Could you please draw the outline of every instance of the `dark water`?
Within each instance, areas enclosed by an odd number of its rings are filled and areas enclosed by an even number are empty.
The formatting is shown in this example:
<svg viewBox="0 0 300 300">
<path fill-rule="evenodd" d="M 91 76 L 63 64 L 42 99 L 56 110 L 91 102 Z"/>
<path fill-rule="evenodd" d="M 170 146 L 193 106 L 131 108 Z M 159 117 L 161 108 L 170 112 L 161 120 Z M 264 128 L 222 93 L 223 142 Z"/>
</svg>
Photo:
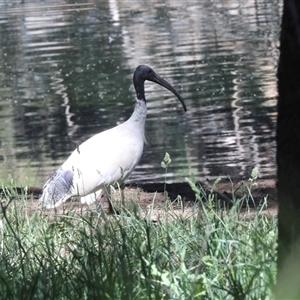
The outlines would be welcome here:
<svg viewBox="0 0 300 300">
<path fill-rule="evenodd" d="M 248 177 L 253 167 L 258 166 L 260 177 L 274 177 L 276 173 L 274 136 L 276 116 L 276 71 L 281 12 L 281 2 L 276 0 L 248 1 L 173 1 L 169 0 L 143 1 L 104 0 L 98 1 L 0 1 L 0 180 L 6 184 L 13 177 L 19 185 L 39 186 L 68 156 L 78 143 L 101 131 L 121 123 L 131 115 L 135 97 L 132 81 L 133 70 L 140 64 L 148 64 L 161 76 L 171 82 L 186 101 L 188 112 L 184 113 L 180 104 L 171 93 L 152 83 L 146 83 L 148 104 L 147 135 L 151 147 L 146 146 L 142 160 L 130 178 L 134 182 L 162 181 L 166 176 L 169 181 L 179 181 L 193 174 L 200 180 L 230 175 L 235 178 Z M 166 151 L 171 155 L 172 162 L 166 175 L 160 164 Z"/>
</svg>

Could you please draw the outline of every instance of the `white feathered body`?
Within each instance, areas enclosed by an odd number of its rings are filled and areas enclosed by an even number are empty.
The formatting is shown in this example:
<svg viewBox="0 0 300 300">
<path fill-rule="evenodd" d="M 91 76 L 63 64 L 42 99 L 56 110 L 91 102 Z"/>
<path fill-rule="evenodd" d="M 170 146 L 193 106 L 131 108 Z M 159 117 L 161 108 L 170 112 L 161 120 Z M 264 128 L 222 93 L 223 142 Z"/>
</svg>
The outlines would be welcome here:
<svg viewBox="0 0 300 300">
<path fill-rule="evenodd" d="M 78 146 L 70 156 L 54 174 L 48 179 L 43 188 L 43 193 L 41 197 L 41 201 L 45 207 L 52 208 L 57 206 L 72 196 L 78 196 L 82 197 L 82 202 L 92 202 L 85 196 L 97 193 L 97 195 L 101 194 L 101 190 L 107 186 L 116 184 L 117 182 L 121 183 L 127 178 L 137 165 L 143 153 L 145 124 L 147 109 L 145 101 L 136 100 L 135 108 L 131 117 L 125 122 L 113 128 L 97 134 Z"/>
</svg>

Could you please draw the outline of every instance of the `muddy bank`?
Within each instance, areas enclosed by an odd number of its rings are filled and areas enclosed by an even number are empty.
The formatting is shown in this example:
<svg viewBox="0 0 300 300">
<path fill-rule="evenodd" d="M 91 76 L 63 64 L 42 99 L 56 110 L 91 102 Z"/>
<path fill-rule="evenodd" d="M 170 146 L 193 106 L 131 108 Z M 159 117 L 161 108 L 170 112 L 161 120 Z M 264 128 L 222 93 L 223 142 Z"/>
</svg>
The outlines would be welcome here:
<svg viewBox="0 0 300 300">
<path fill-rule="evenodd" d="M 235 194 L 236 198 L 249 194 L 246 191 L 251 188 L 251 193 L 252 197 L 249 203 L 253 208 L 258 207 L 264 199 L 267 199 L 267 204 L 266 213 L 273 215 L 277 214 L 276 183 L 276 179 L 258 179 L 255 186 L 251 186 L 251 182 L 247 180 L 233 182 L 227 179 L 223 179 L 216 185 L 210 181 L 196 183 L 202 187 L 202 193 L 210 194 L 213 193 L 217 199 L 221 200 L 225 205 L 230 205 Z M 160 183 L 135 184 L 125 185 L 124 191 L 126 202 L 132 202 L 138 204 L 139 207 L 144 208 L 152 207 L 152 209 L 160 211 L 165 203 L 166 198 L 164 192 L 166 190 L 169 198 L 174 204 L 176 208 L 176 200 L 179 194 L 187 207 L 191 206 L 195 200 L 195 193 L 188 183 L 181 183 L 166 184 Z M 41 210 L 38 199 L 41 193 L 41 188 L 33 187 L 27 190 L 26 210 L 33 212 Z M 78 212 L 83 212 L 92 208 L 82 204 L 77 199 L 73 199 L 65 203 L 60 207 L 54 210 L 50 210 L 46 213 L 66 213 L 70 208 Z M 21 199 L 21 195 L 25 193 L 23 188 L 15 188 L 11 190 L 0 190 L 0 194 L 10 194 L 10 198 L 14 200 Z M 120 202 L 120 191 L 116 190 L 112 196 L 114 202 L 117 206 Z M 106 200 L 103 206 L 104 210 L 108 210 L 108 204 Z"/>
</svg>

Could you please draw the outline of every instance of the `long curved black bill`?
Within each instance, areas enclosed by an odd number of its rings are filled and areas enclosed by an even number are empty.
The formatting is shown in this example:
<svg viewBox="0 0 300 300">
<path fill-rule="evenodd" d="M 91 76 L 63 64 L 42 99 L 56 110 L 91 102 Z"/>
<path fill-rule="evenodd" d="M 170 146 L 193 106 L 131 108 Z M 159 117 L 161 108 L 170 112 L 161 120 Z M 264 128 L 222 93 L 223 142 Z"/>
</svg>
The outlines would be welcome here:
<svg viewBox="0 0 300 300">
<path fill-rule="evenodd" d="M 187 111 L 186 105 L 185 105 L 184 101 L 177 91 L 165 80 L 159 76 L 154 72 L 153 71 L 151 78 L 147 78 L 147 80 L 154 82 L 164 87 L 173 93 L 178 99 L 181 103 L 184 109 L 184 111 Z"/>
</svg>

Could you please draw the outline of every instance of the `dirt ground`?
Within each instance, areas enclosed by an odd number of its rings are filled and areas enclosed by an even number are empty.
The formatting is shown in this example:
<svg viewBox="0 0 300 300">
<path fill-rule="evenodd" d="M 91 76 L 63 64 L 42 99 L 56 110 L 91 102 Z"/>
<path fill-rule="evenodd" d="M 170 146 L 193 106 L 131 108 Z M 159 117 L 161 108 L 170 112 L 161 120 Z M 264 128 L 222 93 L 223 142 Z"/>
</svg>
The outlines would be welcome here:
<svg viewBox="0 0 300 300">
<path fill-rule="evenodd" d="M 195 202 L 195 193 L 187 183 L 159 184 L 148 183 L 150 184 L 129 185 L 125 186 L 124 193 L 127 207 L 134 203 L 143 210 L 145 214 L 151 213 L 151 217 L 154 221 L 158 219 L 165 213 L 167 208 L 175 214 L 182 214 L 189 215 Z M 231 206 L 233 197 L 239 198 L 244 195 L 248 195 L 247 190 L 251 189 L 252 198 L 248 202 L 253 210 L 260 208 L 261 203 L 265 200 L 268 205 L 263 209 L 261 213 L 270 216 L 276 216 L 278 207 L 276 197 L 276 179 L 258 179 L 253 187 L 248 180 L 231 182 L 227 179 L 223 179 L 216 185 L 212 182 L 207 181 L 203 183 L 198 183 L 202 188 L 202 195 L 214 194 L 216 198 L 226 205 Z M 83 205 L 76 199 L 72 199 L 56 209 L 48 210 L 43 210 L 43 213 L 50 215 L 57 214 L 66 214 L 71 210 L 81 214 L 87 211 L 95 211 L 97 204 L 92 204 L 91 206 Z M 26 211 L 33 213 L 41 210 L 38 199 L 41 192 L 41 188 L 29 188 L 27 192 Z M 121 202 L 121 193 L 119 189 L 112 192 L 113 203 L 116 208 Z M 103 201 L 103 208 L 107 213 L 109 210 L 108 201 Z M 24 192 L 20 189 L 16 189 L 17 194 Z M 166 201 L 165 189 L 170 200 Z M 178 201 L 178 195 L 180 195 L 183 201 Z M 15 195 L 14 197 L 16 200 L 21 197 Z M 0 193 L 8 193 L 4 189 Z"/>
</svg>

